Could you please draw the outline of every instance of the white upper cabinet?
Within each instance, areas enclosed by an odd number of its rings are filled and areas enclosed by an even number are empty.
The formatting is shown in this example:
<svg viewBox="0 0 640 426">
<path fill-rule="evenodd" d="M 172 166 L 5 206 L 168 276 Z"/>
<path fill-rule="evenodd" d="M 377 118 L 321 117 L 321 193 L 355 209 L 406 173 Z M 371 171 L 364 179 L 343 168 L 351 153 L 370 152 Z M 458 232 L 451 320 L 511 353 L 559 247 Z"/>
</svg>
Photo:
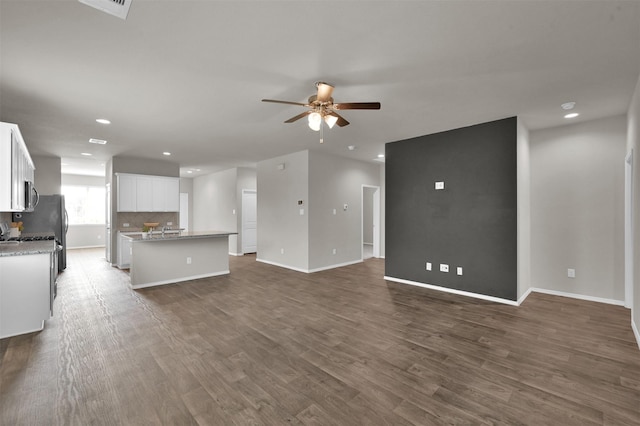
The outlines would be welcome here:
<svg viewBox="0 0 640 426">
<path fill-rule="evenodd" d="M 171 177 L 143 175 L 127 174 L 117 173 L 118 197 L 117 212 L 179 212 L 179 178 Z"/>
<path fill-rule="evenodd" d="M 33 182 L 35 168 L 19 129 L 17 125 L 9 123 L 0 122 L 0 212 L 17 212 L 24 211 L 26 207 L 26 191 L 25 182 L 29 181 Z"/>
</svg>

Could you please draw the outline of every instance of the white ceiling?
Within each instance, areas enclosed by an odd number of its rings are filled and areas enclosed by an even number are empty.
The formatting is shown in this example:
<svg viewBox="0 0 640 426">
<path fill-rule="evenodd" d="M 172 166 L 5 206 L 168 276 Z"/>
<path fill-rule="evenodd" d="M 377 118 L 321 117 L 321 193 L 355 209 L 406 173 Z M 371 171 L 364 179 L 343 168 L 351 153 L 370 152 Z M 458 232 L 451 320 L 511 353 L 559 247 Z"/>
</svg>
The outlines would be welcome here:
<svg viewBox="0 0 640 426">
<path fill-rule="evenodd" d="M 74 0 L 0 0 L 0 120 L 19 124 L 31 154 L 59 156 L 70 162 L 82 162 L 81 152 L 93 153 L 90 165 L 99 165 L 115 154 L 177 161 L 183 170 L 199 168 L 201 174 L 238 166 L 253 166 L 261 160 L 310 148 L 371 162 L 384 149 L 384 143 L 516 115 L 532 130 L 566 124 L 560 104 L 569 101 L 577 102 L 578 121 L 625 113 L 640 72 L 640 1 L 266 1 L 163 1 L 133 0 L 126 22 Z M 303 102 L 315 91 L 315 80 L 335 84 L 335 102 L 381 101 L 380 111 L 343 111 L 350 126 L 324 131 L 325 144 L 319 144 L 319 134 L 310 130 L 303 119 L 290 125 L 282 122 L 303 111 L 299 106 L 261 103 L 262 97 Z M 90 145 L 89 138 L 108 139 L 108 145 Z M 99 116 L 112 120 L 108 127 L 94 122 Z"/>
</svg>

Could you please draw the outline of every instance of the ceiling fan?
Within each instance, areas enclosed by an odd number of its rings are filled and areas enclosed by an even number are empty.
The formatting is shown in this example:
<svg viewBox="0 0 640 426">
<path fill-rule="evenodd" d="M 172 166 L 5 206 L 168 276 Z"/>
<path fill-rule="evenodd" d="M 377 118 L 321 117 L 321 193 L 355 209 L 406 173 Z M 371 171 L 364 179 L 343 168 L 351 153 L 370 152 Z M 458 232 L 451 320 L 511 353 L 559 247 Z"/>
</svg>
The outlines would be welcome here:
<svg viewBox="0 0 640 426">
<path fill-rule="evenodd" d="M 263 102 L 269 102 L 302 106 L 310 109 L 285 121 L 285 123 L 292 123 L 306 116 L 308 117 L 308 124 L 311 129 L 315 131 L 321 131 L 323 120 L 331 129 L 336 124 L 340 127 L 346 126 L 350 123 L 335 111 L 363 109 L 378 110 L 382 105 L 378 102 L 366 102 L 334 103 L 332 96 L 334 86 L 324 82 L 316 82 L 317 93 L 308 98 L 308 103 L 303 103 L 287 101 L 267 99 L 262 99 Z M 322 144 L 323 139 L 319 140 Z"/>
</svg>

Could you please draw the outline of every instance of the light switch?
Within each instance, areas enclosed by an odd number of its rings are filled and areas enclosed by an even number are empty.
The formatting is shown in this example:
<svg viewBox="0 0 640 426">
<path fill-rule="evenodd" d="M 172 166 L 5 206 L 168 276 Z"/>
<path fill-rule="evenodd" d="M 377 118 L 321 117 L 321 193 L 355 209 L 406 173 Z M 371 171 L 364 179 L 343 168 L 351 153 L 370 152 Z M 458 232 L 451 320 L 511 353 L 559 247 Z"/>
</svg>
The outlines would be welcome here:
<svg viewBox="0 0 640 426">
<path fill-rule="evenodd" d="M 443 190 L 445 187 L 445 185 L 444 181 L 438 181 L 440 182 L 435 182 L 435 189 L 438 190 Z"/>
<path fill-rule="evenodd" d="M 432 263 L 430 262 L 426 262 L 426 269 L 427 271 L 431 271 L 432 269 Z"/>
<path fill-rule="evenodd" d="M 301 215 L 304 215 L 304 208 L 301 208 L 299 211 L 300 216 Z"/>
<path fill-rule="evenodd" d="M 346 204 L 343 205 L 343 210 L 346 211 L 348 210 L 348 205 Z"/>
<path fill-rule="evenodd" d="M 576 273 L 575 269 L 570 268 L 566 271 L 568 271 L 567 276 L 570 278 L 574 278 L 576 277 Z"/>
<path fill-rule="evenodd" d="M 463 268 L 461 267 L 457 267 L 457 275 L 461 276 L 462 274 L 463 276 Z"/>
<path fill-rule="evenodd" d="M 336 215 L 337 214 L 337 210 L 335 209 L 333 209 L 333 215 Z"/>
</svg>

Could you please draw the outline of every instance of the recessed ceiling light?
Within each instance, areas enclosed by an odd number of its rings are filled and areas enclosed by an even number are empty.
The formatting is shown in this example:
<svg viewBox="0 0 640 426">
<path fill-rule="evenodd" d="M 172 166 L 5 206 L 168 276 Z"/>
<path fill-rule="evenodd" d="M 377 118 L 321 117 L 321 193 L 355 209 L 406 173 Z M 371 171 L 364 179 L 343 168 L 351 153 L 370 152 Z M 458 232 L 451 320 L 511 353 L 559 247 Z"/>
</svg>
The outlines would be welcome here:
<svg viewBox="0 0 640 426">
<path fill-rule="evenodd" d="M 575 102 L 566 102 L 561 105 L 562 109 L 566 110 L 570 110 L 574 108 L 576 104 Z"/>
<path fill-rule="evenodd" d="M 569 119 L 574 118 L 580 115 L 578 114 L 580 113 L 571 113 L 567 114 L 563 117 Z"/>
<path fill-rule="evenodd" d="M 352 151 L 355 150 L 356 147 L 353 145 L 349 145 L 348 148 L 348 150 Z"/>
<path fill-rule="evenodd" d="M 102 118 L 98 118 L 97 120 L 96 118 L 96 122 L 99 122 L 97 123 L 108 125 L 106 124 L 111 124 L 110 120 Z"/>
<path fill-rule="evenodd" d="M 187 173 L 190 174 L 194 172 L 192 170 L 188 170 Z"/>
<path fill-rule="evenodd" d="M 106 144 L 107 144 L 107 142 L 106 140 L 102 140 L 93 138 L 90 138 L 89 141 L 90 143 L 103 145 Z"/>
<path fill-rule="evenodd" d="M 81 154 L 81 155 L 86 156 L 93 156 L 91 155 L 93 154 L 84 152 L 82 153 Z"/>
<path fill-rule="evenodd" d="M 171 154 L 170 152 L 163 152 L 163 155 L 168 156 L 172 155 Z"/>
<path fill-rule="evenodd" d="M 195 171 L 199 172 L 200 171 L 202 170 L 200 169 L 195 169 Z"/>
<path fill-rule="evenodd" d="M 383 154 L 378 154 L 378 158 L 383 158 L 386 156 Z"/>
</svg>

